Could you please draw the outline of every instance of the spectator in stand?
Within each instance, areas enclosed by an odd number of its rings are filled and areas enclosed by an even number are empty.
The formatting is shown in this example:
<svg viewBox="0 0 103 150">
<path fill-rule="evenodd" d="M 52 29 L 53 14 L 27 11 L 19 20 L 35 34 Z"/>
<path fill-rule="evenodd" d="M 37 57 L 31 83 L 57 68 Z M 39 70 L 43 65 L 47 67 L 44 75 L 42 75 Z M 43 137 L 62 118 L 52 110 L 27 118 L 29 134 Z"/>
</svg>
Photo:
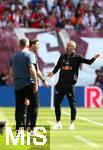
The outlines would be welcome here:
<svg viewBox="0 0 103 150">
<path fill-rule="evenodd" d="M 103 86 L 103 71 L 102 66 L 100 69 L 95 71 L 96 73 L 96 77 L 94 85 L 97 86 Z"/>
<path fill-rule="evenodd" d="M 64 12 L 65 18 L 66 20 L 71 19 L 71 18 L 73 15 L 73 11 L 69 8 L 66 6 Z"/>
<path fill-rule="evenodd" d="M 41 4 L 40 7 L 40 12 L 46 17 L 48 17 L 48 12 L 45 6 L 45 4 Z"/>
<path fill-rule="evenodd" d="M 66 0 L 65 5 L 66 6 L 70 9 L 74 8 L 74 2 L 73 4 L 72 0 Z"/>
<path fill-rule="evenodd" d="M 63 13 L 62 13 L 59 20 L 57 22 L 56 27 L 62 29 L 65 27 L 65 17 Z"/>
<path fill-rule="evenodd" d="M 95 23 L 95 29 L 96 31 L 100 31 L 101 32 L 102 31 L 103 33 L 103 19 L 102 17 L 96 25 Z"/>
<path fill-rule="evenodd" d="M 76 31 L 80 30 L 81 31 L 85 29 L 83 25 L 83 16 L 77 12 L 76 12 L 74 16 L 72 17 L 71 22 L 74 27 L 74 28 Z"/>
<path fill-rule="evenodd" d="M 35 5 L 41 1 L 39 0 L 31 0 L 32 4 Z"/>
<path fill-rule="evenodd" d="M 44 20 L 45 18 L 44 14 L 39 11 L 39 8 L 38 8 L 34 9 L 34 10 L 31 15 L 29 22 L 29 26 L 32 28 L 43 28 L 45 24 L 44 25 Z"/>
<path fill-rule="evenodd" d="M 74 27 L 71 23 L 71 19 L 70 21 L 69 19 L 65 21 L 65 29 L 72 30 L 74 30 Z"/>
<path fill-rule="evenodd" d="M 55 11 L 51 11 L 53 12 L 49 13 L 49 17 L 46 18 L 46 27 L 48 28 L 55 29 L 55 27 L 57 23 L 57 19 L 55 15 Z"/>
<path fill-rule="evenodd" d="M 51 12 L 53 7 L 54 7 L 55 4 L 56 6 L 56 0 L 47 0 L 47 11 L 50 12 Z"/>
<path fill-rule="evenodd" d="M 84 13 L 83 16 L 83 25 L 85 28 L 85 30 L 89 31 L 90 29 L 89 14 L 88 13 Z"/>
<path fill-rule="evenodd" d="M 90 10 L 89 15 L 90 28 L 93 32 L 94 28 L 96 22 L 96 18 L 92 10 L 91 12 Z"/>
</svg>

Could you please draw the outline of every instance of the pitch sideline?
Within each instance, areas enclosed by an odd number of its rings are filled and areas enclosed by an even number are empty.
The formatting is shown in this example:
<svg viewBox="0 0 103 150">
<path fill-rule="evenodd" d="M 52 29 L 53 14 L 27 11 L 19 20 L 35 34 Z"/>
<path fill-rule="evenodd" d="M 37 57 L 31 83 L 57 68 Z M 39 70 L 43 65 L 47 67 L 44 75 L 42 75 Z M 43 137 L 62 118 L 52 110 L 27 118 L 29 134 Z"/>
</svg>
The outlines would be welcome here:
<svg viewBox="0 0 103 150">
<path fill-rule="evenodd" d="M 94 124 L 98 126 L 103 126 L 103 123 L 93 121 L 88 119 L 84 117 L 77 116 L 78 119 L 88 122 Z M 70 114 L 68 112 L 62 111 L 63 114 L 66 115 L 70 116 Z"/>
<path fill-rule="evenodd" d="M 97 148 L 101 146 L 89 140 L 88 139 L 81 136 L 75 136 L 75 140 L 76 138 L 77 140 L 82 142 L 85 143 L 85 144 L 91 146 L 89 147 Z"/>
</svg>

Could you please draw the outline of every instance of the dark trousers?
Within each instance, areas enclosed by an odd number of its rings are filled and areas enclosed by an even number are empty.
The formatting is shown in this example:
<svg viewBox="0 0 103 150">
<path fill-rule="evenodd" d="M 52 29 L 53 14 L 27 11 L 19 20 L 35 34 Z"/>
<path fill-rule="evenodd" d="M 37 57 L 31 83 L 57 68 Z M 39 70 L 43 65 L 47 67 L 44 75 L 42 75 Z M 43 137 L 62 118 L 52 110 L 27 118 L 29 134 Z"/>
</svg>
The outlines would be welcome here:
<svg viewBox="0 0 103 150">
<path fill-rule="evenodd" d="M 34 85 L 31 85 L 27 86 L 19 90 L 15 91 L 16 101 L 15 117 L 16 125 L 16 130 L 20 129 L 19 128 L 19 127 L 23 126 L 27 125 L 26 126 L 30 125 L 31 130 L 32 129 L 36 126 L 36 122 L 38 113 L 38 93 L 34 93 L 33 90 Z M 26 98 L 29 99 L 30 103 L 30 105 L 28 106 L 25 105 L 25 100 Z"/>
<path fill-rule="evenodd" d="M 73 85 L 67 84 L 67 83 L 63 85 L 64 84 L 59 84 L 59 82 L 56 86 L 55 91 L 55 96 L 54 103 L 55 109 L 56 121 L 60 121 L 61 117 L 61 104 L 65 95 L 66 95 L 70 106 L 71 112 L 71 120 L 75 120 L 76 116 L 76 101 L 74 99 L 74 94 L 73 89 L 74 91 Z"/>
</svg>

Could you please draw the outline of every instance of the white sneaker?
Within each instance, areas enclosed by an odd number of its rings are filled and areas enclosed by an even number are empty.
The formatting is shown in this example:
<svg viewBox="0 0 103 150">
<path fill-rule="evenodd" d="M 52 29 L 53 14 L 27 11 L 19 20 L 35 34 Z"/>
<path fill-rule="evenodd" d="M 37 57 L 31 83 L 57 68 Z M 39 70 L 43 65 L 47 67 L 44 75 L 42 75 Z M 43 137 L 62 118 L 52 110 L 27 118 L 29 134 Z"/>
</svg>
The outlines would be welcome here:
<svg viewBox="0 0 103 150">
<path fill-rule="evenodd" d="M 75 128 L 74 123 L 71 123 L 69 126 L 69 128 L 70 130 L 74 130 Z"/>
<path fill-rule="evenodd" d="M 59 123 L 55 123 L 52 128 L 52 129 L 57 130 L 58 129 L 62 129 L 62 125 L 59 121 Z"/>
</svg>

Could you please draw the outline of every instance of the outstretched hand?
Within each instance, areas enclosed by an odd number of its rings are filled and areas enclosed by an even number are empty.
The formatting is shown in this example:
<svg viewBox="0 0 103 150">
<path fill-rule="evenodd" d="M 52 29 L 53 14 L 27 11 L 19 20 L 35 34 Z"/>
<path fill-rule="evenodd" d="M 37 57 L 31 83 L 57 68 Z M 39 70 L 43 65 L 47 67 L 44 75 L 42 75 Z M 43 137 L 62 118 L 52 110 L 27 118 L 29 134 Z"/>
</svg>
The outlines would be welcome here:
<svg viewBox="0 0 103 150">
<path fill-rule="evenodd" d="M 99 54 L 95 54 L 93 58 L 96 59 L 101 55 Z"/>
<path fill-rule="evenodd" d="M 47 76 L 49 77 L 53 77 L 54 73 L 53 72 L 49 72 Z"/>
</svg>

